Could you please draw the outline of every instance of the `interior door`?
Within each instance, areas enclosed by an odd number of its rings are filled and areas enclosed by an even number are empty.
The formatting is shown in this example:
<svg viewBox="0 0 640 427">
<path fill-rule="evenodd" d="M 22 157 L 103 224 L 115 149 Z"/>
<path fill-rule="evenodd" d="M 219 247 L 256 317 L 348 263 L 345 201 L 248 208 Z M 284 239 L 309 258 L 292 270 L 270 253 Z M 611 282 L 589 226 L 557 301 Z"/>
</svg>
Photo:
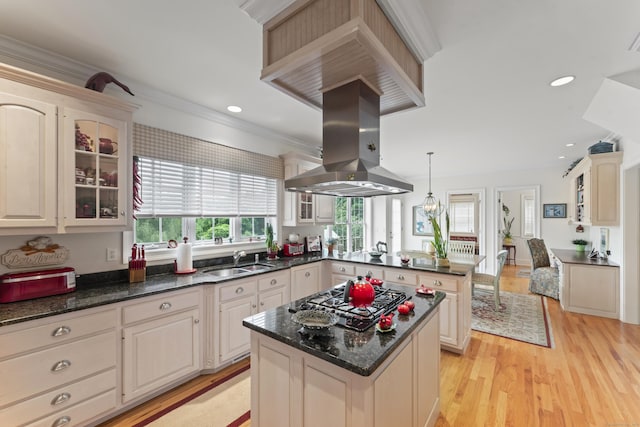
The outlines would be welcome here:
<svg viewBox="0 0 640 427">
<path fill-rule="evenodd" d="M 402 203 L 400 199 L 394 198 L 391 201 L 391 210 L 389 230 L 390 230 L 389 236 L 390 248 L 389 252 L 392 254 L 396 254 L 398 252 L 402 250 Z"/>
</svg>

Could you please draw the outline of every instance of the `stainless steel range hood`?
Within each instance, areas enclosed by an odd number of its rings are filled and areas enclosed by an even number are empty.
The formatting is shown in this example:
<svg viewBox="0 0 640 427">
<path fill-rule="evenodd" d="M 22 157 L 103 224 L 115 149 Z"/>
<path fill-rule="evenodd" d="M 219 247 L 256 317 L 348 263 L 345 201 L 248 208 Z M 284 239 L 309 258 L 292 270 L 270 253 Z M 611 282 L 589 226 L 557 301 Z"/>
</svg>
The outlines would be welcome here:
<svg viewBox="0 0 640 427">
<path fill-rule="evenodd" d="M 355 197 L 364 197 L 405 193 L 413 191 L 413 185 L 380 166 L 380 135 L 379 131 L 380 115 L 380 96 L 359 79 L 336 88 L 326 91 L 323 95 L 323 164 L 319 167 L 289 179 L 285 180 L 285 189 L 289 191 L 306 192 L 325 195 Z"/>
</svg>

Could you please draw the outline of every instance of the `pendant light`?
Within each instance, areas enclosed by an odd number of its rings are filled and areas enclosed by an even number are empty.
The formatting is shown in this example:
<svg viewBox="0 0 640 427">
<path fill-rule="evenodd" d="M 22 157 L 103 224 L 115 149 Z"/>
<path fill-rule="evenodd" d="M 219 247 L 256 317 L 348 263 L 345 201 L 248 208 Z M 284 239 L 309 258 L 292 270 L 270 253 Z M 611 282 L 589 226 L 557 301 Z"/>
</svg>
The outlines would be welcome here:
<svg viewBox="0 0 640 427">
<path fill-rule="evenodd" d="M 431 152 L 426 153 L 429 157 L 429 186 L 428 193 L 423 202 L 422 201 L 422 205 L 424 212 L 427 217 L 439 216 L 443 212 L 443 207 L 437 199 L 432 195 L 431 186 L 431 156 L 435 153 Z"/>
</svg>

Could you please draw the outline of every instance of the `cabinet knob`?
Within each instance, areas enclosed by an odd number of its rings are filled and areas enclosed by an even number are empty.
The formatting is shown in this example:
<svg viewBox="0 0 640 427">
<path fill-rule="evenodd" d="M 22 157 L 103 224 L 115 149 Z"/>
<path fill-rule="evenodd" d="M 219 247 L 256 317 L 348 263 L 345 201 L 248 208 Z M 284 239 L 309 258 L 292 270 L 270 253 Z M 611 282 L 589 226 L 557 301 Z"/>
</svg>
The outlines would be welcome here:
<svg viewBox="0 0 640 427">
<path fill-rule="evenodd" d="M 243 287 L 240 287 L 236 288 L 235 292 L 236 294 L 240 294 L 244 292 L 244 288 Z"/>
<path fill-rule="evenodd" d="M 345 267 L 340 267 L 339 271 L 344 272 L 346 271 Z"/>
<path fill-rule="evenodd" d="M 441 287 L 442 286 L 442 282 L 439 280 L 434 280 L 433 283 L 434 287 L 435 286 Z"/>
<path fill-rule="evenodd" d="M 58 394 L 57 396 L 52 399 L 51 403 L 52 407 L 63 403 L 67 401 L 71 398 L 70 394 L 65 392 L 65 393 Z"/>
<path fill-rule="evenodd" d="M 194 323 L 197 324 L 199 324 L 199 319 L 194 319 Z"/>
<path fill-rule="evenodd" d="M 259 303 L 261 304 L 259 305 L 264 306 L 264 302 L 263 301 Z"/>
<path fill-rule="evenodd" d="M 125 211 L 121 211 L 120 214 L 121 216 L 125 216 Z"/>
<path fill-rule="evenodd" d="M 66 326 L 60 326 L 53 331 L 52 334 L 53 337 L 57 337 L 69 334 L 71 332 L 71 328 Z"/>
<path fill-rule="evenodd" d="M 63 416 L 54 421 L 54 422 L 52 425 L 52 427 L 60 427 L 68 424 L 71 422 L 71 418 L 68 416 Z"/>
<path fill-rule="evenodd" d="M 273 285 L 277 284 L 277 280 L 276 279 L 272 279 L 270 282 L 271 285 Z"/>
<path fill-rule="evenodd" d="M 172 307 L 171 303 L 167 302 L 163 302 L 159 307 L 159 309 L 163 311 L 166 310 L 170 309 Z"/>
<path fill-rule="evenodd" d="M 257 307 L 256 304 L 252 304 L 252 308 L 256 308 Z"/>
<path fill-rule="evenodd" d="M 71 362 L 68 360 L 61 360 L 54 364 L 51 369 L 52 372 L 58 372 L 68 368 L 71 366 Z"/>
<path fill-rule="evenodd" d="M 311 273 L 310 275 L 310 272 L 306 272 L 305 275 L 305 277 L 308 277 L 306 278 L 310 277 Z"/>
</svg>

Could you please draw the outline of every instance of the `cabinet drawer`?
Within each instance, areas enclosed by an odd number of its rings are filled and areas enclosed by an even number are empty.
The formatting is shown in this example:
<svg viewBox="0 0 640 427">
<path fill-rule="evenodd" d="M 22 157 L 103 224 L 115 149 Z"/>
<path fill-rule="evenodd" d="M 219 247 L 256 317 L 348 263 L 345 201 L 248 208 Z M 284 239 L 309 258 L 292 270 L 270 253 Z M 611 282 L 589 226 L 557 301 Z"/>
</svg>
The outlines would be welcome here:
<svg viewBox="0 0 640 427">
<path fill-rule="evenodd" d="M 354 265 L 350 264 L 338 263 L 332 263 L 331 270 L 332 273 L 337 274 L 353 276 L 355 275 L 355 269 Z"/>
<path fill-rule="evenodd" d="M 113 331 L 43 350 L 0 362 L 0 377 L 3 381 L 3 386 L 0 390 L 0 406 L 10 403 L 51 388 L 74 381 L 78 379 L 115 366 L 116 360 L 116 335 Z"/>
<path fill-rule="evenodd" d="M 387 282 L 413 286 L 417 285 L 417 274 L 410 271 L 397 269 L 390 269 L 384 271 L 384 280 Z"/>
<path fill-rule="evenodd" d="M 260 292 L 289 284 L 290 280 L 290 273 L 287 269 L 285 272 L 274 274 L 266 275 L 263 277 L 258 279 L 258 289 Z"/>
<path fill-rule="evenodd" d="M 234 282 L 229 285 L 221 286 L 219 290 L 220 294 L 220 301 L 226 301 L 241 297 L 248 295 L 252 295 L 256 293 L 257 287 L 256 281 L 250 280 L 246 280 L 242 281 Z"/>
<path fill-rule="evenodd" d="M 93 419 L 115 408 L 116 404 L 116 394 L 115 389 L 107 392 L 73 406 L 65 410 L 39 420 L 31 424 L 26 425 L 25 427 L 79 426 L 86 425 L 86 421 Z"/>
<path fill-rule="evenodd" d="M 196 306 L 198 306 L 200 299 L 198 290 L 193 292 L 174 294 L 176 293 L 167 293 L 160 297 L 145 301 L 141 303 L 124 307 L 123 310 L 123 324 L 128 324 L 161 316 Z"/>
<path fill-rule="evenodd" d="M 59 316 L 52 318 L 51 322 L 45 325 L 0 335 L 0 359 L 54 344 L 59 344 L 91 334 L 113 328 L 115 328 L 116 320 L 115 308 L 110 310 L 88 315 L 71 317 L 67 315 Z"/>
<path fill-rule="evenodd" d="M 422 273 L 419 277 L 419 284 L 423 284 L 428 287 L 432 288 L 436 290 L 452 292 L 458 292 L 458 281 L 450 277 L 446 277 L 437 275 L 422 275 Z"/>
<path fill-rule="evenodd" d="M 83 380 L 76 382 L 14 405 L 8 407 L 0 412 L 0 425 L 22 425 L 39 418 L 59 411 L 63 411 L 77 403 L 116 388 L 116 373 L 115 368 L 109 370 Z"/>
</svg>

